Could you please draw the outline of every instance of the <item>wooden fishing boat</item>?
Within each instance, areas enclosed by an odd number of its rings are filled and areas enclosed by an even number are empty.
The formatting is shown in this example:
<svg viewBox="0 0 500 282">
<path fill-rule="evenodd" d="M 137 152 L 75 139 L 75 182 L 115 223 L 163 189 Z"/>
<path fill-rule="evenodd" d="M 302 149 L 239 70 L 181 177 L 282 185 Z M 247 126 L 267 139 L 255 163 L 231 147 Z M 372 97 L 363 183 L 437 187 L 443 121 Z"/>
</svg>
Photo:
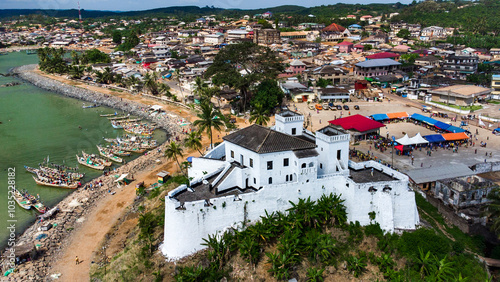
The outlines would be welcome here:
<svg viewBox="0 0 500 282">
<path fill-rule="evenodd" d="M 98 157 L 94 154 L 88 154 L 83 151 L 82 150 L 82 154 L 84 158 L 88 159 L 90 158 L 93 162 L 106 166 L 111 166 L 112 164 L 113 163 L 104 159 L 102 159 Z"/>
<path fill-rule="evenodd" d="M 13 195 L 15 200 L 20 207 L 27 210 L 31 209 L 31 202 L 27 199 L 16 189 L 14 189 Z"/>
<path fill-rule="evenodd" d="M 33 168 L 28 166 L 24 166 L 24 167 L 27 171 L 28 172 L 35 174 L 37 174 L 39 170 L 40 169 Z"/>
<path fill-rule="evenodd" d="M 113 154 L 119 156 L 130 156 L 130 153 L 126 151 L 125 151 L 119 146 L 111 146 L 111 148 L 110 149 Z"/>
<path fill-rule="evenodd" d="M 78 162 L 83 165 L 91 168 L 100 170 L 104 170 L 105 167 L 106 166 L 95 163 L 94 163 L 89 159 L 83 158 L 85 157 L 81 157 L 77 155 L 76 154 L 77 160 Z"/>
<path fill-rule="evenodd" d="M 117 120 L 121 120 L 129 118 L 129 115 L 125 116 L 111 117 L 110 117 L 107 119 L 113 121 Z"/>
<path fill-rule="evenodd" d="M 119 123 L 115 121 L 111 121 L 111 124 L 113 128 L 118 129 L 122 129 L 123 127 L 124 126 Z"/>
<path fill-rule="evenodd" d="M 39 212 L 43 214 L 44 213 L 49 209 L 38 199 L 33 195 L 28 194 L 28 197 L 30 201 L 33 208 L 34 208 Z"/>
<path fill-rule="evenodd" d="M 88 105 L 83 104 L 82 108 L 84 109 L 89 108 L 95 108 L 100 106 L 96 104 Z"/>
<path fill-rule="evenodd" d="M 123 162 L 123 159 L 112 154 L 109 149 L 102 147 L 98 145 L 97 146 L 97 147 L 101 156 L 105 157 L 111 160 L 116 162 L 121 163 Z"/>
<path fill-rule="evenodd" d="M 111 114 L 101 114 L 100 117 L 110 117 L 118 115 L 116 114 L 118 113 L 113 113 Z"/>
<path fill-rule="evenodd" d="M 40 172 L 43 173 L 56 174 L 54 175 L 64 176 L 73 180 L 78 180 L 84 177 L 84 173 L 71 172 L 67 172 L 64 170 L 60 170 L 55 168 L 40 166 L 40 168 L 33 168 L 28 166 L 24 166 L 27 171 L 34 174 L 38 175 Z"/>
<path fill-rule="evenodd" d="M 33 176 L 34 181 L 35 179 L 36 184 L 43 186 L 55 187 L 59 188 L 74 189 L 78 188 L 78 184 L 77 182 L 73 182 L 70 184 L 52 183 L 45 181 L 42 180 L 37 177 Z"/>
</svg>

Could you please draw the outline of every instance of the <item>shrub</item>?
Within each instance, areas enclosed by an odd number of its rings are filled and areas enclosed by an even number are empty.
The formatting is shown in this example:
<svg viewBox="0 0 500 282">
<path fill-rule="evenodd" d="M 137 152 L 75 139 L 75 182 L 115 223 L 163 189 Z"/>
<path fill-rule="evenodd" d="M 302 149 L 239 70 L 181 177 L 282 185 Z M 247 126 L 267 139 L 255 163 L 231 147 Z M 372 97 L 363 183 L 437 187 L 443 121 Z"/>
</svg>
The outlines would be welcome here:
<svg viewBox="0 0 500 282">
<path fill-rule="evenodd" d="M 314 267 L 310 267 L 312 268 L 308 268 L 307 271 L 306 277 L 308 282 L 320 282 L 324 281 L 323 275 L 324 269 L 318 269 Z"/>
<path fill-rule="evenodd" d="M 364 231 L 366 236 L 373 236 L 379 239 L 380 239 L 384 236 L 384 232 L 383 231 L 380 227 L 379 223 L 374 223 L 376 224 L 372 224 L 365 226 L 365 230 Z"/>
<path fill-rule="evenodd" d="M 414 258 L 419 257 L 419 248 L 421 248 L 424 253 L 430 252 L 440 258 L 442 258 L 449 253 L 451 249 L 448 239 L 441 235 L 437 235 L 434 231 L 426 228 L 421 228 L 413 232 L 406 232 L 401 236 L 401 240 L 399 240 L 399 249 L 401 253 L 405 256 L 409 258 Z"/>
</svg>

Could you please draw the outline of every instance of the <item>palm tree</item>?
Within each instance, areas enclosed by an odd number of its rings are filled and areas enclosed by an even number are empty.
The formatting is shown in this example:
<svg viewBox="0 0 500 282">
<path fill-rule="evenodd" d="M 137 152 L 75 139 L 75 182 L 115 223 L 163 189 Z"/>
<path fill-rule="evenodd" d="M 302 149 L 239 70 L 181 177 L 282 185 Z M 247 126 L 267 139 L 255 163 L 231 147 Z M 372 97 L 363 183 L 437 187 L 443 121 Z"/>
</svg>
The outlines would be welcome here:
<svg viewBox="0 0 500 282">
<path fill-rule="evenodd" d="M 181 79 L 183 76 L 180 72 L 179 68 L 175 69 L 174 75 L 178 83 L 180 91 L 181 91 L 182 99 L 183 100 L 184 100 L 183 89 L 182 91 L 181 83 Z"/>
<path fill-rule="evenodd" d="M 484 207 L 483 210 L 484 215 L 487 217 L 487 221 L 491 222 L 491 226 L 490 229 L 496 234 L 500 237 L 500 189 L 496 188 L 489 193 L 487 197 L 491 202 Z"/>
<path fill-rule="evenodd" d="M 214 109 L 210 103 L 202 103 L 201 108 L 202 112 L 197 115 L 199 119 L 193 122 L 193 125 L 198 127 L 200 132 L 206 131 L 206 133 L 210 136 L 210 140 L 211 148 L 213 148 L 213 144 L 212 127 L 217 130 L 220 131 L 224 124 L 223 120 L 224 116 L 220 112 L 219 110 Z"/>
<path fill-rule="evenodd" d="M 84 73 L 84 68 L 80 66 L 76 65 L 70 67 L 69 72 L 72 78 L 79 78 L 83 77 Z"/>
<path fill-rule="evenodd" d="M 162 95 L 171 96 L 170 89 L 170 88 L 167 84 L 163 83 L 158 83 L 158 93 Z"/>
<path fill-rule="evenodd" d="M 199 75 L 194 81 L 195 85 L 193 92 L 196 94 L 201 95 L 205 87 L 206 89 L 207 85 Z"/>
<path fill-rule="evenodd" d="M 254 120 L 256 124 L 263 126 L 267 125 L 270 119 L 268 116 L 268 112 L 266 109 L 265 111 L 263 107 L 260 103 L 256 103 L 253 110 L 251 113 L 250 120 L 249 118 L 250 123 L 254 122 Z"/>
<path fill-rule="evenodd" d="M 184 145 L 189 148 L 192 149 L 196 150 L 201 154 L 199 155 L 203 156 L 202 152 L 200 150 L 202 147 L 201 141 L 201 137 L 198 132 L 192 131 L 192 132 L 188 134 L 186 139 L 184 141 Z"/>
<path fill-rule="evenodd" d="M 109 84 L 113 82 L 114 80 L 114 74 L 111 69 L 112 68 L 106 67 L 103 72 L 102 75 L 103 75 L 103 79 L 106 84 Z"/>
<path fill-rule="evenodd" d="M 156 81 L 157 80 L 157 76 L 155 72 L 151 73 L 153 74 L 147 73 L 144 77 L 144 86 L 150 91 L 152 95 L 157 95 L 158 93 L 158 85 Z"/>
<path fill-rule="evenodd" d="M 174 141 L 172 141 L 167 147 L 165 151 L 165 156 L 169 159 L 174 159 L 177 163 L 183 174 L 184 174 L 184 172 L 178 159 L 179 157 L 182 158 L 183 156 L 183 151 L 181 147 Z"/>
</svg>

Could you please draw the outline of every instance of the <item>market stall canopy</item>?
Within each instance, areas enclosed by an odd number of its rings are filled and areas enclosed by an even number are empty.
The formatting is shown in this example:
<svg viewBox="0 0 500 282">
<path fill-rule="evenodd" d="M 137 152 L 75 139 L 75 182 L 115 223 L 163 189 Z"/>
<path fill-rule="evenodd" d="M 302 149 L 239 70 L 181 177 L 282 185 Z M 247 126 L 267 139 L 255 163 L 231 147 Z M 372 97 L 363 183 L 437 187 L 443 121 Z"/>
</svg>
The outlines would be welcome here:
<svg viewBox="0 0 500 282">
<path fill-rule="evenodd" d="M 129 174 L 122 174 L 120 177 L 115 180 L 115 182 L 120 182 L 125 180 L 128 175 Z"/>
<path fill-rule="evenodd" d="M 416 120 L 419 121 L 424 122 L 430 125 L 434 125 L 437 121 L 429 117 L 424 116 L 420 114 L 415 113 L 413 114 L 412 114 L 411 118 Z"/>
<path fill-rule="evenodd" d="M 434 143 L 446 141 L 441 134 L 434 134 L 432 135 L 427 135 L 423 137 L 429 142 L 432 143 Z"/>
<path fill-rule="evenodd" d="M 364 116 L 358 114 L 356 115 L 350 116 L 329 121 L 330 124 L 335 125 L 340 125 L 343 129 L 348 130 L 353 129 L 359 132 L 363 132 L 385 127 L 385 125 L 379 122 L 373 120 Z"/>
<path fill-rule="evenodd" d="M 402 145 L 412 145 L 411 141 L 407 134 L 406 133 L 403 137 L 395 140 L 396 142 Z"/>
<path fill-rule="evenodd" d="M 452 126 L 448 127 L 446 130 L 451 132 L 453 133 L 457 133 L 464 132 L 467 130 L 458 127 Z"/>
<path fill-rule="evenodd" d="M 430 143 L 422 137 L 420 133 L 417 133 L 414 137 L 410 138 L 410 140 L 412 144 L 423 144 Z"/>
<path fill-rule="evenodd" d="M 440 129 L 445 130 L 451 126 L 450 124 L 447 124 L 440 121 L 435 121 L 437 122 L 433 125 L 436 127 Z"/>
<path fill-rule="evenodd" d="M 403 152 L 404 146 L 405 145 L 398 145 L 393 147 L 400 151 Z"/>
<path fill-rule="evenodd" d="M 371 117 L 376 121 L 380 121 L 389 119 L 388 114 L 373 114 Z"/>
<path fill-rule="evenodd" d="M 466 134 L 462 132 L 460 133 L 450 133 L 442 134 L 442 137 L 447 141 L 455 141 L 469 139 L 469 135 L 468 137 L 467 134 Z"/>
<path fill-rule="evenodd" d="M 404 118 L 405 118 L 409 117 L 408 113 L 404 112 L 398 112 L 396 113 L 388 113 L 387 115 L 389 119 Z"/>
</svg>

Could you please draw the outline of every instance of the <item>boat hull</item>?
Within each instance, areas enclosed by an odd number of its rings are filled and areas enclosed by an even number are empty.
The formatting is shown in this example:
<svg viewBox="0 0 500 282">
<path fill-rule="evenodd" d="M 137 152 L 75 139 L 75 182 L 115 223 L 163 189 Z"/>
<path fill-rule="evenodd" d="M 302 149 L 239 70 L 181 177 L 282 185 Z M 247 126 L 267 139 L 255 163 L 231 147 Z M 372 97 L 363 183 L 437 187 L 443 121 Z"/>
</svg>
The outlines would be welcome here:
<svg viewBox="0 0 500 282">
<path fill-rule="evenodd" d="M 33 176 L 34 181 L 35 179 L 36 184 L 43 186 L 53 187 L 60 188 L 70 189 L 74 189 L 78 188 L 78 184 L 76 183 L 70 184 L 72 185 L 67 185 L 55 184 L 44 182 L 40 180 Z"/>
</svg>

